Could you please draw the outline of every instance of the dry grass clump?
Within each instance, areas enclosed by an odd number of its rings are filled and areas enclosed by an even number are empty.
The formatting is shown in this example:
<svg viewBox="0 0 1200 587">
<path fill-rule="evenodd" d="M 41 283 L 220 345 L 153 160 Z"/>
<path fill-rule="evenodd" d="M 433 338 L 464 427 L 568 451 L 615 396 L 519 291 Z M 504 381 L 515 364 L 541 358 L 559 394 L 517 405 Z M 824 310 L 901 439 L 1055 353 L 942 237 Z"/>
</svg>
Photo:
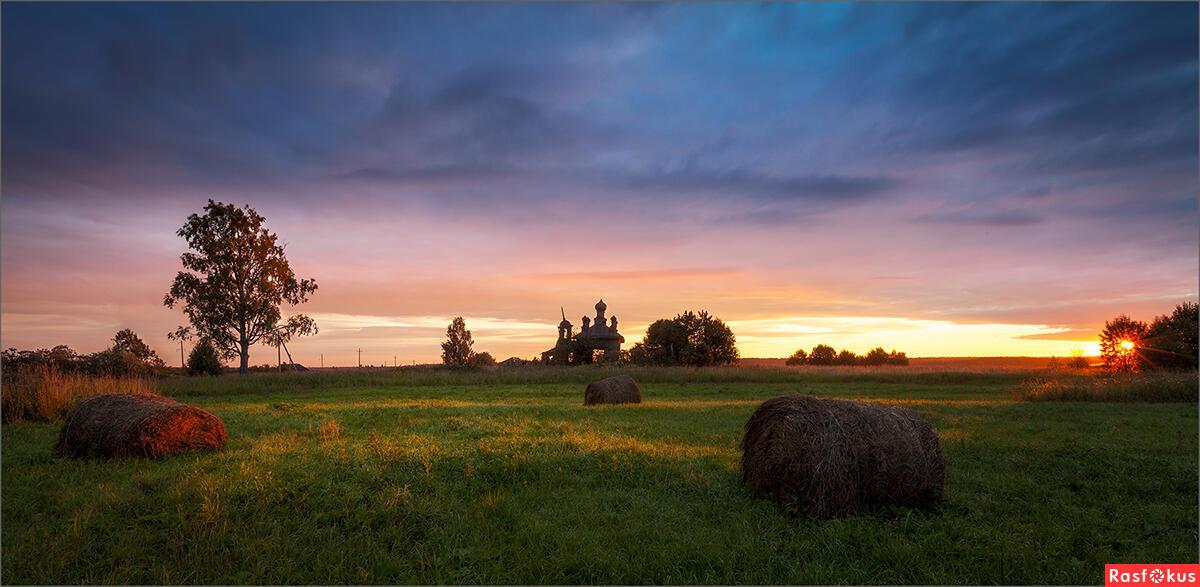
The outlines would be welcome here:
<svg viewBox="0 0 1200 587">
<path fill-rule="evenodd" d="M 590 383 L 586 387 L 584 401 L 585 405 L 604 404 L 641 403 L 641 392 L 636 382 L 630 377 L 626 375 L 618 375 Z"/>
<path fill-rule="evenodd" d="M 945 465 L 938 437 L 928 422 L 915 412 L 905 408 L 792 395 L 774 398 L 763 403 L 747 421 L 743 438 L 742 477 L 757 494 L 769 497 L 786 506 L 817 517 L 828 517 L 853 514 L 868 506 L 890 504 L 917 506 L 940 502 L 943 496 Z"/>
<path fill-rule="evenodd" d="M 326 420 L 318 427 L 317 432 L 319 437 L 322 442 L 332 441 L 340 438 L 341 430 L 340 426 L 335 420 Z"/>
<path fill-rule="evenodd" d="M 1097 402 L 1197 403 L 1200 381 L 1195 371 L 1178 372 L 1159 371 L 1140 373 L 1114 373 L 1101 376 L 1062 376 L 1033 378 L 1021 382 L 1012 394 L 1015 401 L 1072 401 Z"/>
<path fill-rule="evenodd" d="M 208 412 L 161 396 L 125 394 L 110 394 L 97 396 L 82 400 L 68 413 L 54 448 L 55 457 L 77 457 L 97 456 L 111 458 L 139 457 L 144 458 L 157 458 L 189 450 L 213 450 L 223 447 L 228 436 L 222 420 Z"/>
<path fill-rule="evenodd" d="M 140 395 L 158 395 L 158 391 L 148 380 L 135 377 L 99 376 L 59 371 L 47 366 L 19 367 L 15 373 L 5 373 L 1 390 L 2 399 L 0 412 L 4 422 L 34 421 L 43 422 L 62 419 L 80 400 L 99 395 L 121 393 Z"/>
</svg>

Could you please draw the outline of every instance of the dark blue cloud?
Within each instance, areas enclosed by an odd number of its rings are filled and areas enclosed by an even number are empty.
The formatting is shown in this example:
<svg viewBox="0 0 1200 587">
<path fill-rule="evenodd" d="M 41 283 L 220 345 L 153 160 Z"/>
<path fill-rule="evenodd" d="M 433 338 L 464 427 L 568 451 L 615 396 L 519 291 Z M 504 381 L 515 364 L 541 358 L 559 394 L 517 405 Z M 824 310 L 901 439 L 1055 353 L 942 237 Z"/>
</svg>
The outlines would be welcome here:
<svg viewBox="0 0 1200 587">
<path fill-rule="evenodd" d="M 498 179 L 536 201 L 547 182 L 564 192 L 605 190 L 612 200 L 639 202 L 654 194 L 726 199 L 734 208 L 727 217 L 770 223 L 870 201 L 917 199 L 946 192 L 950 176 L 921 172 L 948 161 L 975 161 L 971 181 L 956 186 L 950 209 L 1007 210 L 1000 200 L 1024 193 L 1041 206 L 1036 212 L 927 217 L 928 222 L 1022 226 L 1053 223 L 1071 197 L 1072 215 L 1082 214 L 1077 193 L 1100 185 L 1121 186 L 1128 195 L 1095 206 L 1117 208 L 1122 198 L 1143 208 L 1178 211 L 1179 193 L 1194 193 L 1197 159 L 1197 5 L 1184 3 L 1084 4 L 152 4 L 4 4 L 3 9 L 3 167 L 6 192 L 67 198 L 80 184 L 116 195 L 180 187 L 267 186 L 294 180 L 408 186 L 464 186 L 450 202 L 468 202 L 481 182 Z M 1154 181 L 1155 194 L 1137 188 Z"/>
<path fill-rule="evenodd" d="M 917 216 L 915 220 L 920 223 L 959 226 L 1007 227 L 1026 226 L 1040 223 L 1045 219 L 1037 214 L 1020 211 L 991 211 L 987 212 L 965 211 L 925 214 Z"/>
</svg>

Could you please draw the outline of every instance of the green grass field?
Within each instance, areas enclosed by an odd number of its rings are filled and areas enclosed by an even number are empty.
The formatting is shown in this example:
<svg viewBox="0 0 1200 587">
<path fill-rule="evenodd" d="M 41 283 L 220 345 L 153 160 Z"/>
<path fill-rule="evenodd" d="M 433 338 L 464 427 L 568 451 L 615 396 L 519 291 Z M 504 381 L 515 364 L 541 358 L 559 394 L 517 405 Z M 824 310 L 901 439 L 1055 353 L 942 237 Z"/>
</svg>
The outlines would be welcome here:
<svg viewBox="0 0 1200 587">
<path fill-rule="evenodd" d="M 1011 374 L 889 374 L 737 377 L 693 371 L 679 376 L 642 374 L 645 403 L 585 409 L 577 376 L 529 376 L 527 382 L 496 383 L 476 373 L 416 377 L 304 374 L 164 382 L 164 391 L 217 413 L 231 431 L 225 451 L 158 461 L 57 461 L 49 455 L 59 424 L 12 424 L 3 426 L 3 583 L 1100 583 L 1105 562 L 1197 562 L 1197 406 L 1193 403 L 1126 403 L 1012 402 L 1017 377 Z M 947 501 L 937 510 L 890 509 L 824 522 L 788 516 L 772 503 L 752 497 L 739 481 L 740 429 L 759 401 L 790 392 L 905 404 L 926 416 L 938 431 L 948 460 Z"/>
</svg>

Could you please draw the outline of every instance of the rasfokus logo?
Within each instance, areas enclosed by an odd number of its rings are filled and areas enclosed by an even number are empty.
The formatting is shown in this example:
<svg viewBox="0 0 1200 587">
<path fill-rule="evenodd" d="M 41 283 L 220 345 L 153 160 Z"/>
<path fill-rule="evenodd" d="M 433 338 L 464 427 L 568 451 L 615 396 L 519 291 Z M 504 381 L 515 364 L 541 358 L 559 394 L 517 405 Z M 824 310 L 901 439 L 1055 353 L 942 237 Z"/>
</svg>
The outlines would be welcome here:
<svg viewBox="0 0 1200 587">
<path fill-rule="evenodd" d="M 1200 564 L 1105 564 L 1105 583 L 1106 587 L 1118 585 L 1157 585 L 1161 586 L 1200 585 L 1198 578 L 1200 574 Z"/>
</svg>

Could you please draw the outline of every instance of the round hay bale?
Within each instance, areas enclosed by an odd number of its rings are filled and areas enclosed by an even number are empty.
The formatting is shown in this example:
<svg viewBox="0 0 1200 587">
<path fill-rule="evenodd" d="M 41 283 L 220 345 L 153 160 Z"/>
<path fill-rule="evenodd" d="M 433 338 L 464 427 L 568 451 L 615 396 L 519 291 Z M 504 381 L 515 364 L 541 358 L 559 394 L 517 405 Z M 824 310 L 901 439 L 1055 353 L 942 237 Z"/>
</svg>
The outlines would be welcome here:
<svg viewBox="0 0 1200 587">
<path fill-rule="evenodd" d="M 626 375 L 618 375 L 590 383 L 585 390 L 585 405 L 604 404 L 641 403 L 641 392 L 636 382 L 630 377 Z"/>
<path fill-rule="evenodd" d="M 160 396 L 125 394 L 108 394 L 85 399 L 70 410 L 62 427 L 54 449 L 54 456 L 75 458 L 93 456 L 113 458 L 156 458 L 190 450 L 213 450 L 221 448 L 225 444 L 227 433 L 224 423 L 212 413 Z"/>
<path fill-rule="evenodd" d="M 742 477 L 757 494 L 769 497 L 786 506 L 817 517 L 828 517 L 852 514 L 867 506 L 890 504 L 918 506 L 941 502 L 943 495 L 945 464 L 938 437 L 928 422 L 914 411 L 904 408 L 793 395 L 774 398 L 763 403 L 746 422 L 742 446 Z"/>
</svg>

